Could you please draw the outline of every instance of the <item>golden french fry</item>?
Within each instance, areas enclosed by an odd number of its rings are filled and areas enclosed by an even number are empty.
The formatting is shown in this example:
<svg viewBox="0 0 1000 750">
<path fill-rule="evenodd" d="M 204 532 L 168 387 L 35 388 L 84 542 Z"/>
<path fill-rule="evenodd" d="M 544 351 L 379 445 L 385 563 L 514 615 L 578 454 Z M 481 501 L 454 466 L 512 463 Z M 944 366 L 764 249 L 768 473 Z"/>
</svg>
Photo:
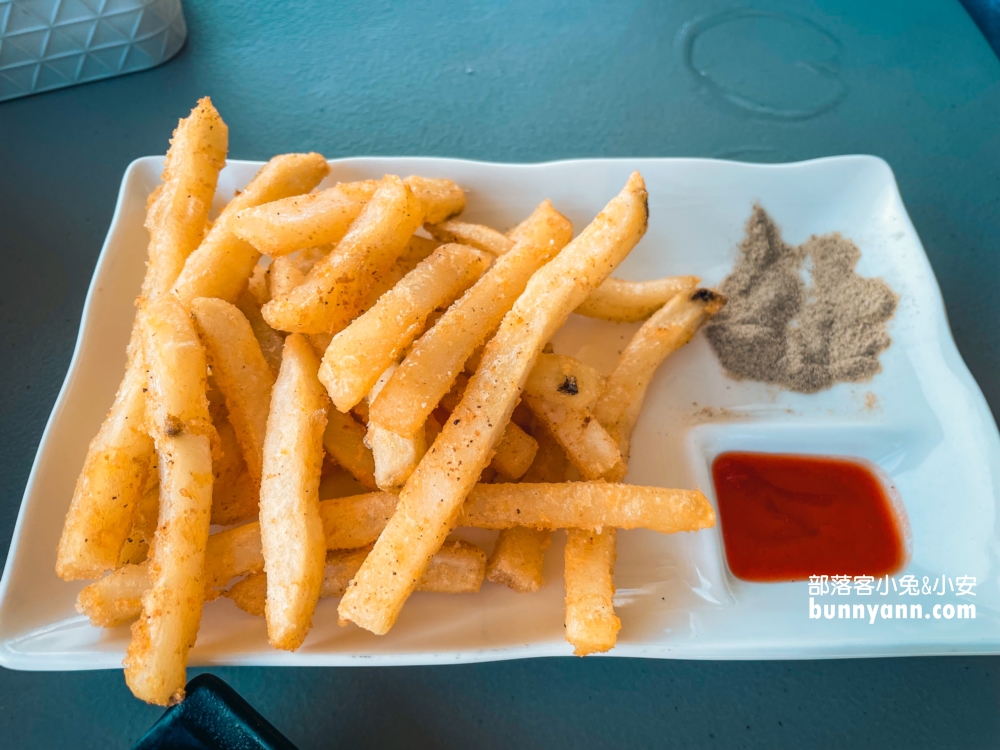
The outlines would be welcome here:
<svg viewBox="0 0 1000 750">
<path fill-rule="evenodd" d="M 116 567 L 136 503 L 141 499 L 153 454 L 153 443 L 144 430 L 146 380 L 136 323 L 129 344 L 126 372 L 111 409 L 95 438 L 91 441 L 65 521 L 57 553 L 56 572 L 63 579 L 95 578 Z M 220 168 L 225 160 L 228 130 L 207 97 L 177 127 L 166 159 L 162 185 L 151 195 L 145 224 L 150 234 L 147 270 L 143 285 L 143 297 L 154 299 L 171 287 L 185 260 L 202 239 Z"/>
<path fill-rule="evenodd" d="M 417 591 L 436 593 L 475 593 L 479 591 L 483 579 L 485 563 L 485 554 L 473 544 L 463 541 L 445 542 L 442 548 L 432 559 L 425 574 L 416 587 Z M 321 598 L 341 597 L 369 551 L 370 547 L 356 550 L 328 551 L 321 594 Z M 264 616 L 264 607 L 266 587 L 266 573 L 255 573 L 237 582 L 224 593 L 241 609 L 255 616 Z"/>
<path fill-rule="evenodd" d="M 566 590 L 565 611 L 566 639 L 575 646 L 574 653 L 579 656 L 610 650 L 614 646 L 621 624 L 613 609 L 614 586 L 612 576 L 616 554 L 616 528 L 604 528 L 601 532 L 585 529 L 569 529 L 564 553 Z"/>
<path fill-rule="evenodd" d="M 539 590 L 544 582 L 543 571 L 544 555 L 551 542 L 551 534 L 549 530 L 526 527 L 517 527 L 501 531 L 488 562 L 486 577 L 492 582 L 505 585 L 517 592 L 527 593 Z"/>
<path fill-rule="evenodd" d="M 334 337 L 326 351 L 320 371 L 320 377 L 337 409 L 346 412 L 369 394 L 383 372 L 420 333 L 428 316 L 436 307 L 448 305 L 476 280 L 489 263 L 488 255 L 463 245 L 449 244 L 438 248 L 377 301 L 375 305 Z"/>
<path fill-rule="evenodd" d="M 368 180 L 360 192 L 352 190 L 354 186 L 342 184 L 315 193 L 294 196 L 241 210 L 235 214 L 231 222 L 231 231 L 263 254 L 276 258 L 307 248 L 332 245 L 340 241 L 376 191 L 378 183 Z"/>
<path fill-rule="evenodd" d="M 99 627 L 113 627 L 133 620 L 142 613 L 142 597 L 150 589 L 149 560 L 137 564 L 126 564 L 86 587 L 79 593 L 76 603 L 77 611 L 88 616 L 93 625 Z"/>
<path fill-rule="evenodd" d="M 174 133 L 164 166 L 163 184 L 150 196 L 145 227 L 150 231 L 149 261 L 141 295 L 147 299 L 155 299 L 172 288 L 188 258 L 203 240 L 219 174 L 224 165 L 228 146 L 228 128 L 208 98 L 200 100 L 189 116 L 181 121 Z"/>
<path fill-rule="evenodd" d="M 350 413 L 345 414 L 332 407 L 329 412 L 327 424 L 323 438 L 323 446 L 328 456 L 347 471 L 368 490 L 376 490 L 375 465 L 372 452 L 364 443 L 366 428 L 355 420 Z"/>
<path fill-rule="evenodd" d="M 261 314 L 260 306 L 255 297 L 248 289 L 243 291 L 237 298 L 235 305 L 247 319 L 263 355 L 275 378 L 280 367 L 281 355 L 284 342 L 284 336 L 269 326 Z"/>
<path fill-rule="evenodd" d="M 530 465 L 537 450 L 537 441 L 512 420 L 506 427 L 488 468 L 511 480 L 520 478 Z M 449 413 L 458 406 L 468 384 L 468 378 L 463 372 L 456 375 L 454 387 L 442 397 L 440 406 Z"/>
<path fill-rule="evenodd" d="M 255 302 L 258 309 L 271 300 L 269 284 L 269 279 L 270 263 L 265 263 L 263 257 L 254 267 L 247 282 L 247 290 Z"/>
<path fill-rule="evenodd" d="M 430 559 L 453 527 L 463 502 L 488 462 L 520 397 L 520 391 L 544 345 L 580 303 L 619 264 L 645 232 L 647 221 L 647 194 L 641 177 L 636 171 L 623 189 L 582 233 L 531 278 L 525 290 L 504 319 L 497 334 L 487 345 L 481 364 L 431 452 L 427 453 L 401 492 L 399 507 L 337 608 L 342 620 L 350 621 L 380 635 L 389 630 Z"/>
<path fill-rule="evenodd" d="M 363 311 L 367 311 L 378 301 L 381 296 L 391 289 L 442 244 L 415 234 L 410 240 L 402 255 L 396 260 L 388 273 L 377 281 L 369 293 Z"/>
<path fill-rule="evenodd" d="M 380 489 L 387 490 L 398 488 L 406 482 L 427 449 L 426 432 L 423 427 L 410 437 L 404 437 L 384 429 L 369 419 L 364 444 L 371 449 L 374 463 L 374 474 L 376 483 Z M 392 364 L 385 371 L 373 387 L 368 400 L 373 400 L 394 372 L 396 365 Z"/>
<path fill-rule="evenodd" d="M 534 438 L 511 421 L 504 432 L 500 441 L 497 445 L 495 453 L 490 465 L 501 475 L 510 480 L 515 480 L 523 476 L 530 466 L 538 449 L 538 443 Z"/>
<path fill-rule="evenodd" d="M 725 305 L 726 297 L 710 289 L 699 289 L 673 298 L 642 326 L 622 353 L 594 409 L 594 416 L 619 443 L 622 456 L 627 464 L 631 437 L 649 384 L 656 370 L 667 357 L 690 340 L 700 327 Z"/>
<path fill-rule="evenodd" d="M 506 585 L 518 592 L 531 592 L 539 590 L 544 583 L 543 570 L 545 553 L 551 542 L 550 530 L 523 527 L 500 530 L 493 552 L 487 563 L 486 578 L 492 582 Z M 523 477 L 524 483 L 555 483 L 564 481 L 567 464 L 565 453 L 545 426 L 537 426 L 534 434 L 538 448 L 533 462 Z"/>
<path fill-rule="evenodd" d="M 476 485 L 456 525 L 504 530 L 524 526 L 543 529 L 572 528 L 594 529 L 599 527 L 648 528 L 667 533 L 694 531 L 714 525 L 715 517 L 710 504 L 701 492 L 593 482 L 574 482 L 553 484 L 522 484 Z M 399 497 L 387 491 L 320 501 L 319 510 L 327 549 L 355 549 L 372 544 L 378 539 L 397 506 Z M 205 561 L 206 600 L 215 599 L 233 578 L 263 570 L 264 565 L 259 522 L 251 522 L 209 536 Z M 78 601 L 78 608 L 96 623 L 113 620 L 112 612 L 129 613 L 124 602 L 114 600 L 124 580 L 147 575 L 148 561 L 138 565 L 124 566 L 88 586 Z M 126 619 L 139 613 L 136 609 Z"/>
<path fill-rule="evenodd" d="M 187 259 L 173 287 L 179 299 L 186 304 L 197 297 L 214 297 L 234 302 L 246 284 L 261 254 L 250 244 L 233 234 L 229 225 L 233 217 L 240 211 L 274 201 L 309 192 L 329 173 L 329 167 L 323 156 L 317 153 L 303 154 L 287 154 L 274 157 L 262 168 L 244 190 L 237 194 L 223 210 L 200 245 Z"/>
<path fill-rule="evenodd" d="M 211 524 L 227 526 L 258 518 L 258 509 L 259 483 L 254 481 L 247 468 L 236 432 L 227 413 L 223 418 L 214 420 L 219 439 L 222 456 L 214 464 L 214 476 L 211 515 Z"/>
<path fill-rule="evenodd" d="M 609 278 L 597 289 L 574 311 L 584 316 L 618 322 L 632 322 L 644 320 L 677 295 L 694 289 L 700 280 L 697 276 L 675 276 L 641 282 L 632 282 Z"/>
<path fill-rule="evenodd" d="M 525 288 L 531 275 L 558 253 L 572 237 L 572 224 L 554 209 L 549 201 L 544 201 L 529 217 L 523 240 L 515 250 L 500 258 L 459 301 L 450 308 L 439 321 L 420 338 L 378 398 L 371 405 L 371 419 L 384 428 L 404 436 L 414 434 L 452 386 L 469 356 L 495 329 Z"/>
<path fill-rule="evenodd" d="M 593 416 L 591 412 L 604 386 L 604 380 L 596 370 L 571 357 L 542 353 L 524 385 L 524 402 L 536 417 L 553 435 L 584 479 L 599 479 L 623 461 L 616 442 Z"/>
<path fill-rule="evenodd" d="M 304 336 L 294 334 L 286 338 L 281 368 L 272 392 L 263 454 L 264 458 L 260 498 L 260 529 L 265 568 L 269 572 L 267 592 L 267 625 L 269 640 L 276 648 L 295 650 L 307 635 L 321 586 L 325 553 L 322 525 L 318 509 L 318 490 L 322 468 L 323 450 L 322 437 L 326 425 L 329 402 L 317 377 L 319 361 Z"/>
<path fill-rule="evenodd" d="M 151 587 L 142 598 L 142 615 L 134 625 L 124 664 L 127 684 L 136 696 L 148 702 L 164 705 L 183 698 L 187 655 L 198 633 L 205 588 L 204 569 L 213 490 L 212 444 L 218 439 L 208 411 L 206 358 L 189 315 L 174 295 L 164 295 L 141 310 L 140 325 L 144 360 L 149 370 L 147 409 L 147 424 L 156 445 L 160 480 L 159 520 L 149 561 Z"/>
<path fill-rule="evenodd" d="M 397 177 L 387 176 L 352 224 L 349 231 L 331 252 L 313 266 L 304 282 L 280 299 L 273 299 L 261 309 L 266 321 L 275 329 L 303 333 L 323 333 L 340 331 L 361 312 L 370 292 L 403 252 L 423 217 L 420 203 L 409 188 Z"/>
<path fill-rule="evenodd" d="M 699 327 L 725 304 L 724 296 L 710 290 L 701 289 L 696 291 L 687 291 L 674 297 L 642 326 L 622 353 L 594 408 L 595 420 L 605 426 L 619 447 L 623 459 L 604 474 L 610 479 L 618 482 L 626 473 L 631 438 L 646 391 L 655 371 L 667 356 L 690 340 Z M 566 554 L 566 622 L 567 640 L 574 644 L 578 655 L 610 649 L 614 645 L 620 622 L 614 614 L 612 598 L 614 590 L 611 582 L 616 552 L 616 538 L 614 534 L 585 539 L 580 532 L 571 532 Z"/>
<path fill-rule="evenodd" d="M 230 420 L 238 438 L 247 468 L 254 481 L 259 484 L 262 470 L 265 435 L 274 377 L 248 321 L 237 307 L 220 299 L 208 298 L 196 298 L 188 304 L 206 350 L 216 386 L 223 395 Z"/>
<path fill-rule="evenodd" d="M 486 226 L 453 220 L 449 220 L 438 224 L 429 224 L 425 225 L 426 230 L 436 239 L 442 242 L 459 243 L 487 252 L 494 256 L 503 255 L 513 248 L 514 243 L 503 234 L 498 231 Z"/>
<path fill-rule="evenodd" d="M 407 177 L 404 181 L 411 189 L 423 206 L 424 221 L 433 224 L 440 223 L 461 213 L 465 207 L 465 195 L 461 188 L 450 179 L 428 178 L 414 175 Z"/>
<path fill-rule="evenodd" d="M 145 560 L 158 523 L 159 501 L 159 476 L 157 468 L 154 464 L 150 471 L 145 490 L 142 497 L 134 509 L 131 528 L 120 553 L 119 565 L 137 564 Z"/>
<path fill-rule="evenodd" d="M 333 249 L 329 246 L 322 246 L 298 251 L 290 255 L 280 256 L 273 259 L 268 272 L 269 292 L 269 299 L 280 298 L 305 281 L 307 275 L 314 265 L 327 255 Z"/>
<path fill-rule="evenodd" d="M 235 217 L 231 227 L 235 234 L 255 247 L 258 251 L 275 258 L 303 249 L 336 244 L 347 234 L 351 225 L 384 182 L 370 180 L 354 183 L 342 183 L 314 194 L 293 197 L 241 211 Z M 464 194 L 459 187 L 449 180 L 432 180 L 416 177 L 409 177 L 404 181 L 422 208 L 421 215 L 429 221 L 433 218 L 460 213 L 465 203 Z"/>
</svg>

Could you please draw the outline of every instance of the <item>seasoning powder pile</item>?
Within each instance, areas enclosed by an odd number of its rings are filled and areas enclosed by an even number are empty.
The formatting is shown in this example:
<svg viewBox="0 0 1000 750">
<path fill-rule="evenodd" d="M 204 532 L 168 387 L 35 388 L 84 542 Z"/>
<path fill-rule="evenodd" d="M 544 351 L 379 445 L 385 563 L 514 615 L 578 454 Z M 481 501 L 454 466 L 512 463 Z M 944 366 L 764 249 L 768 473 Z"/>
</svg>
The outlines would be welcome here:
<svg viewBox="0 0 1000 750">
<path fill-rule="evenodd" d="M 885 325 L 894 313 L 899 298 L 881 278 L 862 278 L 853 271 L 861 253 L 855 244 L 837 233 L 811 238 L 797 248 L 783 242 L 778 228 L 761 206 L 755 206 L 747 225 L 736 266 L 720 287 L 729 301 L 708 326 L 706 333 L 727 374 L 732 378 L 761 381 L 798 392 L 814 393 L 840 382 L 862 382 L 880 372 L 879 354 L 891 344 Z"/>
</svg>

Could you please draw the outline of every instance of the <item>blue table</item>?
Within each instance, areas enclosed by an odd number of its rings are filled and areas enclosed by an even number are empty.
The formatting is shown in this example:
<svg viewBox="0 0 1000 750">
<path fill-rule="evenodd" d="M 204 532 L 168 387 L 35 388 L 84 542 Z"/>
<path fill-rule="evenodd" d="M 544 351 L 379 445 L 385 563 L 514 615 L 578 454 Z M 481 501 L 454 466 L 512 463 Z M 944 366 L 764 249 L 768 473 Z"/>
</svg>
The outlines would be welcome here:
<svg viewBox="0 0 1000 750">
<path fill-rule="evenodd" d="M 858 151 L 880 155 L 891 164 L 941 284 L 957 343 L 995 412 L 1000 408 L 1000 354 L 994 335 L 1000 300 L 1000 64 L 958 2 L 733 0 L 679 0 L 675 2 L 451 4 L 397 10 L 385 4 L 261 3 L 252 8 L 233 0 L 190 0 L 186 5 L 191 38 L 177 59 L 151 72 L 0 104 L 0 235 L 5 265 L 0 305 L 0 543 L 7 545 L 34 452 L 70 358 L 86 287 L 110 219 L 121 175 L 133 157 L 163 152 L 171 128 L 200 95 L 210 94 L 231 127 L 231 156 L 261 160 L 279 151 L 316 149 L 331 157 L 365 154 L 428 154 L 501 161 L 530 161 L 592 156 L 699 156 L 782 162 Z M 290 670 L 246 669 L 215 670 L 301 747 L 830 747 L 986 748 L 1000 745 L 1000 660 L 991 657 L 766 663 L 660 662 L 594 658 L 545 660 L 436 668 Z M 44 674 L 1 671 L 0 744 L 12 747 L 124 748 L 161 714 L 130 697 L 119 672 Z"/>
</svg>

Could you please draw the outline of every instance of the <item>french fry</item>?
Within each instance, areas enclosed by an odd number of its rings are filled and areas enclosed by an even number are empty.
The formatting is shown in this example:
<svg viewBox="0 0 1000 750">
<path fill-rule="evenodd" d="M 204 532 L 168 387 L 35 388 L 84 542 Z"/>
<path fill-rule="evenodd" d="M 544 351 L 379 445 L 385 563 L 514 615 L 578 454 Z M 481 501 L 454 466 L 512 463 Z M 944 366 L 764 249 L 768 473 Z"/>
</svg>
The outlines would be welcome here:
<svg viewBox="0 0 1000 750">
<path fill-rule="evenodd" d="M 722 295 L 707 289 L 685 292 L 674 297 L 642 326 L 622 353 L 594 408 L 595 420 L 605 427 L 618 444 L 623 459 L 605 474 L 614 481 L 620 481 L 626 473 L 631 438 L 646 391 L 655 371 L 667 356 L 690 340 L 699 327 L 724 305 L 726 300 Z M 577 530 L 569 533 L 565 559 L 566 601 L 566 634 L 578 655 L 608 650 L 614 646 L 620 622 L 613 610 L 613 568 L 616 556 L 616 536 L 606 530 L 604 534 L 589 537 Z"/>
<path fill-rule="evenodd" d="M 569 529 L 564 553 L 566 590 L 565 609 L 566 639 L 575 646 L 574 653 L 579 656 L 610 650 L 615 644 L 621 624 L 613 609 L 613 597 L 615 590 L 612 576 L 616 555 L 616 528 L 604 528 L 601 532 L 585 529 Z"/>
<path fill-rule="evenodd" d="M 380 489 L 389 490 L 402 486 L 409 477 L 426 451 L 427 445 L 425 427 L 410 437 L 403 437 L 380 427 L 369 419 L 364 444 L 371 449 L 375 468 L 374 473 L 375 481 Z M 391 364 L 385 371 L 373 387 L 368 400 L 374 399 L 395 370 L 396 364 Z"/>
<path fill-rule="evenodd" d="M 91 441 L 63 528 L 57 554 L 56 573 L 65 580 L 96 578 L 116 566 L 129 529 L 134 508 L 141 498 L 153 456 L 153 442 L 144 430 L 146 379 L 136 323 L 128 347 L 128 365 L 111 409 L 95 438 Z M 227 129 L 207 97 L 178 126 L 166 159 L 162 185 L 151 195 L 146 222 L 150 235 L 147 270 L 142 289 L 146 298 L 152 300 L 170 288 L 188 256 L 201 241 L 218 176 L 226 155 Z"/>
<path fill-rule="evenodd" d="M 76 603 L 77 611 L 88 616 L 93 625 L 99 627 L 113 627 L 133 620 L 142 613 L 142 598 L 150 587 L 149 560 L 137 564 L 126 564 L 86 587 L 79 593 Z"/>
<path fill-rule="evenodd" d="M 134 509 L 131 528 L 120 553 L 119 565 L 137 564 L 145 560 L 157 526 L 159 507 L 159 476 L 157 467 L 153 466 L 150 471 L 145 490 L 141 499 Z"/>
<path fill-rule="evenodd" d="M 551 534 L 550 530 L 525 527 L 517 527 L 500 531 L 488 562 L 486 578 L 492 582 L 504 585 L 520 593 L 528 593 L 538 591 L 544 583 L 543 569 L 545 553 L 551 542 Z"/>
<path fill-rule="evenodd" d="M 375 464 L 372 452 L 364 443 L 366 428 L 355 420 L 350 413 L 345 414 L 332 407 L 329 412 L 327 424 L 323 438 L 323 445 L 327 455 L 347 471 L 368 490 L 377 490 L 375 477 Z"/>
<path fill-rule="evenodd" d="M 416 587 L 417 591 L 436 593 L 475 593 L 479 591 L 484 576 L 485 556 L 482 550 L 469 542 L 455 541 L 446 543 L 432 559 L 427 571 Z M 367 547 L 357 550 L 328 551 L 321 594 L 321 598 L 339 597 L 343 595 L 352 578 L 371 549 Z M 256 573 L 236 582 L 224 595 L 232 600 L 241 609 L 255 616 L 264 616 L 264 598 L 266 590 L 266 573 Z"/>
<path fill-rule="evenodd" d="M 271 264 L 268 275 L 269 285 L 269 298 L 280 298 L 305 281 L 307 275 L 314 265 L 333 249 L 329 246 L 313 248 L 308 248 L 289 255 L 274 258 Z"/>
<path fill-rule="evenodd" d="M 336 244 L 346 235 L 351 225 L 385 181 L 368 180 L 355 183 L 342 183 L 314 194 L 292 197 L 265 205 L 240 211 L 233 221 L 233 232 L 264 254 L 276 258 L 302 249 Z M 420 204 L 422 217 L 428 220 L 460 213 L 465 204 L 464 192 L 450 180 L 431 180 L 409 176 L 404 182 Z"/>
<path fill-rule="evenodd" d="M 160 480 L 159 520 L 149 561 L 150 588 L 142 598 L 142 614 L 132 629 L 132 638 L 124 660 L 126 682 L 136 696 L 148 702 L 163 705 L 183 699 L 187 655 L 198 633 L 205 588 L 204 569 L 213 490 L 212 443 L 218 439 L 210 418 L 206 393 L 207 371 L 206 357 L 188 314 L 174 295 L 165 295 L 141 310 L 140 326 L 144 360 L 149 370 L 147 409 L 147 423 L 156 445 Z"/>
<path fill-rule="evenodd" d="M 409 273 L 415 269 L 420 262 L 424 260 L 442 244 L 437 241 L 414 235 L 410 240 L 406 248 L 386 275 L 379 279 L 370 291 L 363 311 L 370 309 L 378 300 L 381 296 L 394 287 Z"/>
<path fill-rule="evenodd" d="M 632 282 L 609 278 L 585 300 L 574 312 L 588 317 L 618 322 L 633 322 L 644 320 L 677 295 L 694 289 L 700 280 L 697 276 L 675 276 L 641 282 Z"/>
<path fill-rule="evenodd" d="M 623 189 L 581 234 L 533 276 L 484 352 L 482 362 L 457 409 L 400 494 L 399 506 L 337 608 L 342 621 L 349 621 L 380 635 L 391 628 L 408 596 L 456 521 L 462 504 L 491 458 L 520 396 L 520 391 L 544 345 L 583 300 L 618 265 L 645 232 L 648 217 L 647 194 L 641 177 L 636 171 Z"/>
<path fill-rule="evenodd" d="M 531 275 L 558 253 L 572 237 L 572 224 L 554 209 L 548 200 L 537 207 L 527 221 L 524 238 L 517 248 L 499 259 L 458 302 L 451 307 L 437 323 L 420 338 L 378 398 L 371 405 L 371 419 L 384 428 L 401 435 L 412 435 L 423 425 L 427 416 L 451 388 L 469 356 L 498 326 L 526 286 Z"/>
<path fill-rule="evenodd" d="M 323 457 L 322 437 L 326 425 L 329 402 L 316 376 L 320 363 L 304 336 L 292 335 L 286 338 L 281 368 L 271 396 L 264 450 L 263 473 L 260 496 L 260 528 L 264 567 L 269 573 L 267 591 L 267 625 L 269 640 L 276 648 L 295 650 L 307 635 L 321 586 L 325 553 L 322 524 L 318 508 L 318 493 Z"/>
<path fill-rule="evenodd" d="M 725 305 L 726 297 L 710 289 L 699 289 L 673 298 L 642 326 L 622 353 L 594 409 L 594 416 L 619 443 L 622 456 L 627 464 L 631 439 L 648 386 L 656 370 L 667 357 L 690 340 L 700 327 Z M 619 471 L 617 478 L 625 475 Z"/>
<path fill-rule="evenodd" d="M 534 438 L 511 421 L 504 431 L 490 465 L 501 475 L 511 481 L 515 480 L 523 476 L 530 466 L 538 449 L 538 443 Z"/>
<path fill-rule="evenodd" d="M 141 295 L 147 299 L 155 299 L 172 288 L 187 260 L 204 238 L 208 216 L 214 196 L 219 173 L 224 166 L 228 145 L 228 128 L 208 98 L 200 100 L 189 116 L 181 121 L 175 131 L 164 163 L 163 182 L 152 194 L 147 211 L 146 226 L 150 233 L 149 260 Z"/>
<path fill-rule="evenodd" d="M 258 309 L 271 300 L 269 284 L 269 279 L 270 263 L 263 263 L 263 258 L 254 266 L 247 283 L 247 290 L 255 302 Z"/>
<path fill-rule="evenodd" d="M 421 205 L 410 189 L 396 177 L 387 176 L 337 246 L 311 269 L 305 281 L 282 298 L 273 299 L 261 309 L 264 317 L 274 329 L 304 333 L 335 333 L 342 329 L 361 312 L 370 292 L 403 252 L 423 217 Z"/>
<path fill-rule="evenodd" d="M 235 302 L 260 258 L 260 253 L 250 244 L 233 234 L 229 226 L 233 217 L 242 210 L 309 192 L 329 173 L 329 167 L 323 156 L 317 153 L 287 154 L 275 157 L 264 166 L 242 192 L 238 193 L 223 210 L 200 245 L 187 259 L 173 287 L 179 299 L 186 304 L 197 297 L 213 297 Z"/>
<path fill-rule="evenodd" d="M 227 526 L 258 518 L 258 509 L 259 483 L 254 481 L 247 468 L 236 432 L 227 414 L 220 420 L 215 420 L 222 454 L 221 458 L 214 462 L 214 476 L 211 515 L 211 524 Z"/>
<path fill-rule="evenodd" d="M 500 256 L 513 249 L 514 243 L 503 234 L 498 231 L 486 226 L 453 220 L 449 220 L 438 224 L 429 224 L 425 225 L 426 230 L 437 240 L 447 243 L 460 243 L 489 253 L 494 256 Z"/>
<path fill-rule="evenodd" d="M 623 461 L 616 442 L 593 416 L 591 412 L 604 386 L 604 380 L 596 370 L 571 357 L 542 353 L 524 385 L 524 402 L 536 417 L 553 435 L 584 479 L 599 479 Z"/>
<path fill-rule="evenodd" d="M 521 477 L 530 465 L 537 450 L 537 441 L 514 422 L 510 421 L 505 429 L 500 441 L 497 445 L 489 467 L 509 480 L 515 480 Z M 454 386 L 441 400 L 440 407 L 450 414 L 458 406 L 468 384 L 468 378 L 463 372 L 456 376 Z"/>
<path fill-rule="evenodd" d="M 456 525 L 499 530 L 513 529 L 522 526 L 541 529 L 575 528 L 590 529 L 611 526 L 623 528 L 648 528 L 667 533 L 697 530 L 713 526 L 716 516 L 702 492 L 593 482 L 569 483 L 476 485 Z M 320 501 L 319 510 L 327 550 L 354 549 L 373 544 L 384 530 L 399 501 L 397 496 L 387 491 Z M 206 600 L 215 599 L 234 578 L 264 570 L 259 522 L 252 522 L 211 535 L 208 540 L 205 562 Z M 149 561 L 138 565 L 124 566 L 88 586 L 78 600 L 78 608 L 96 623 L 113 620 L 111 612 L 129 612 L 124 602 L 114 600 L 125 581 L 142 580 Z M 126 619 L 139 613 L 136 608 Z"/>
<path fill-rule="evenodd" d="M 436 307 L 448 305 L 478 278 L 489 262 L 488 255 L 463 245 L 449 244 L 438 248 L 377 301 L 375 305 L 334 337 L 325 353 L 320 371 L 320 377 L 337 409 L 346 412 L 369 394 L 383 372 L 421 332 L 428 316 Z"/>
<path fill-rule="evenodd" d="M 220 299 L 196 298 L 189 305 L 208 358 L 216 385 L 224 397 L 230 420 L 240 444 L 247 469 L 258 486 L 261 480 L 265 435 L 274 377 L 248 321 L 237 307 Z"/>
<path fill-rule="evenodd" d="M 551 543 L 551 534 L 549 530 L 526 527 L 517 527 L 501 530 L 487 564 L 486 577 L 489 581 L 505 585 L 519 592 L 536 592 L 544 584 L 543 569 L 545 553 Z M 522 478 L 525 483 L 555 483 L 564 481 L 567 462 L 566 454 L 544 426 L 538 426 L 534 432 L 538 447 L 533 463 Z"/>
<path fill-rule="evenodd" d="M 247 319 L 263 355 L 275 378 L 280 367 L 281 355 L 284 342 L 284 336 L 269 326 L 261 314 L 260 307 L 252 293 L 247 288 L 237 298 L 235 305 Z"/>
</svg>

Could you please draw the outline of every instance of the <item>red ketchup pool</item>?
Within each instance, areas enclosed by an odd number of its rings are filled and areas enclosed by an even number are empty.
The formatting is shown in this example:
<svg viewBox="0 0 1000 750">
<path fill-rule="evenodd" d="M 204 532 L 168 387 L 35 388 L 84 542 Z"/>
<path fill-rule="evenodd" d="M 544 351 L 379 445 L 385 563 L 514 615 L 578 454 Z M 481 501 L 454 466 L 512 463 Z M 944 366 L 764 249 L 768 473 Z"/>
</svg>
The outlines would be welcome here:
<svg viewBox="0 0 1000 750">
<path fill-rule="evenodd" d="M 760 582 L 806 580 L 813 575 L 869 575 L 877 577 L 899 571 L 905 559 L 905 544 L 893 502 L 876 474 L 860 462 L 828 457 L 738 452 L 727 452 L 716 457 L 712 469 L 728 566 L 737 578 Z"/>
</svg>

